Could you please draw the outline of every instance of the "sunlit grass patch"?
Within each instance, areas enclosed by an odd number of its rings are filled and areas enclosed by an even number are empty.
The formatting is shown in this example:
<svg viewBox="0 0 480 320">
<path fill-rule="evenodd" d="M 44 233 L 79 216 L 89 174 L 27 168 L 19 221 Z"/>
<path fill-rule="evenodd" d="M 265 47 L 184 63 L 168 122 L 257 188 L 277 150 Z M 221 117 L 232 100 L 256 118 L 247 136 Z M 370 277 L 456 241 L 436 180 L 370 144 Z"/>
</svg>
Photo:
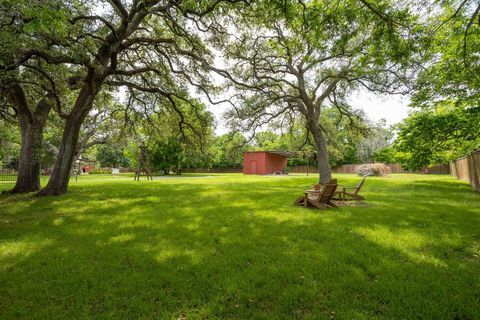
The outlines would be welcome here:
<svg viewBox="0 0 480 320">
<path fill-rule="evenodd" d="M 315 182 L 315 176 L 262 177 L 227 174 L 223 175 L 197 175 L 136 182 L 129 176 L 80 176 L 78 182 L 72 181 L 69 194 L 61 197 L 0 196 L 0 319 L 59 319 L 97 318 L 108 319 L 216 319 L 433 319 L 479 319 L 480 285 L 480 196 L 467 185 L 448 176 L 428 175 L 394 175 L 384 178 L 368 178 L 363 191 L 368 207 L 346 206 L 336 210 L 320 211 L 293 206 L 294 199 Z M 337 175 L 340 185 L 353 186 L 360 180 L 355 175 Z"/>
</svg>

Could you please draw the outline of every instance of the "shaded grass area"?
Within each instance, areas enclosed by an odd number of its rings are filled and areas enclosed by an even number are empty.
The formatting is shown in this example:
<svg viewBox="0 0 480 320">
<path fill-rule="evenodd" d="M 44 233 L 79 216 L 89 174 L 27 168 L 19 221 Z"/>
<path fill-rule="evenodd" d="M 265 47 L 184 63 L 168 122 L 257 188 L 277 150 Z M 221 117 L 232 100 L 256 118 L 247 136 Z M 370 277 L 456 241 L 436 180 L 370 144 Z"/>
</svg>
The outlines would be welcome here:
<svg viewBox="0 0 480 320">
<path fill-rule="evenodd" d="M 59 319 L 408 319 L 480 319 L 480 196 L 467 185 L 448 176 L 422 175 L 393 175 L 387 178 L 368 178 L 362 194 L 367 197 L 370 207 L 343 207 L 336 210 L 318 211 L 292 206 L 293 200 L 316 181 L 314 176 L 260 177 L 229 174 L 202 179 L 194 175 L 185 178 L 137 182 L 105 176 L 80 177 L 79 183 L 72 182 L 70 192 L 62 197 L 35 198 L 29 195 L 0 197 L 0 319 Z M 360 179 L 352 175 L 335 175 L 341 184 L 353 187 Z"/>
</svg>

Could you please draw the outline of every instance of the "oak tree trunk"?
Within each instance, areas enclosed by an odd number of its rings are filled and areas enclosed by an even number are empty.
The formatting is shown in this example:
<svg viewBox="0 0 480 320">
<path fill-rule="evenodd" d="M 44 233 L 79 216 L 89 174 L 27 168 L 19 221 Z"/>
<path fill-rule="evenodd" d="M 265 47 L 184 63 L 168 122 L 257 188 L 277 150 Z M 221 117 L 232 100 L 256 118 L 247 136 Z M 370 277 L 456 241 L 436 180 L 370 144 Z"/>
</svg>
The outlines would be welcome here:
<svg viewBox="0 0 480 320">
<path fill-rule="evenodd" d="M 48 195 L 61 195 L 67 192 L 70 175 L 74 159 L 76 155 L 81 126 L 92 107 L 94 99 L 98 91 L 98 83 L 93 82 L 81 89 L 74 107 L 66 119 L 63 131 L 62 139 L 51 176 L 48 183 L 45 188 L 38 193 L 39 196 Z"/>
<path fill-rule="evenodd" d="M 327 184 L 332 178 L 331 170 L 330 168 L 326 144 L 324 136 L 316 121 L 308 121 L 308 127 L 314 138 L 316 149 L 317 160 L 319 177 L 319 184 L 323 185 Z"/>
<path fill-rule="evenodd" d="M 21 134 L 21 147 L 18 165 L 18 173 L 16 183 L 13 189 L 7 193 L 25 193 L 38 191 L 40 188 L 40 173 L 41 165 L 40 161 L 43 139 L 43 132 L 48 115 L 51 109 L 48 96 L 46 96 L 38 102 L 34 111 L 30 110 L 23 89 L 18 85 L 14 85 L 11 89 L 9 96 L 10 102 L 17 108 L 17 117 Z"/>
<path fill-rule="evenodd" d="M 46 187 L 38 193 L 41 195 L 60 195 L 67 192 L 71 169 L 76 150 L 76 145 L 81 125 L 81 123 L 76 123 L 68 119 L 66 122 L 61 143 L 52 174 Z"/>
<path fill-rule="evenodd" d="M 40 161 L 40 157 L 42 142 L 43 126 L 37 123 L 30 123 L 24 126 L 21 126 L 21 148 L 18 166 L 18 173 L 16 183 L 13 189 L 8 192 L 13 193 L 25 193 L 38 191 L 40 188 L 40 170 L 41 166 Z"/>
</svg>

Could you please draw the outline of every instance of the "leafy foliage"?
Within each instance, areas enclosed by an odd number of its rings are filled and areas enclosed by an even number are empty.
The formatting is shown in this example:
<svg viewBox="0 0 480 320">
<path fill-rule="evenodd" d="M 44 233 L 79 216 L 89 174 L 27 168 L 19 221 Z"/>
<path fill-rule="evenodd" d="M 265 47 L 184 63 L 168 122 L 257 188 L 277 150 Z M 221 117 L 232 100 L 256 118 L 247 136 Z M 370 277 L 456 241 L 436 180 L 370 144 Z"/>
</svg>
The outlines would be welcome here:
<svg viewBox="0 0 480 320">
<path fill-rule="evenodd" d="M 411 106 L 416 109 L 407 119 L 400 124 L 398 137 L 395 146 L 395 158 L 402 162 L 407 168 L 416 169 L 437 163 L 444 163 L 455 158 L 460 157 L 480 147 L 479 129 L 480 117 L 479 113 L 480 83 L 480 65 L 478 57 L 480 53 L 480 29 L 477 22 L 480 10 L 480 4 L 476 1 L 454 1 L 441 2 L 439 7 L 435 7 L 434 14 L 427 22 L 426 27 L 430 32 L 429 42 L 424 51 L 424 68 L 417 79 Z"/>
<path fill-rule="evenodd" d="M 17 158 L 20 150 L 20 145 L 18 129 L 15 125 L 8 121 L 4 120 L 0 118 L 0 168 L 4 165 L 12 165 Z"/>
<path fill-rule="evenodd" d="M 162 170 L 164 174 L 168 175 L 172 170 L 178 173 L 181 173 L 182 164 L 185 156 L 178 138 L 173 138 L 166 141 L 153 141 L 150 153 L 150 161 L 153 170 L 158 171 Z"/>
<path fill-rule="evenodd" d="M 97 150 L 96 160 L 99 161 L 101 167 L 111 167 L 115 168 L 120 167 L 128 167 L 129 163 L 122 150 L 119 149 L 114 146 L 109 144 L 99 146 Z"/>
<path fill-rule="evenodd" d="M 395 143 L 395 147 L 398 152 L 397 156 L 405 166 L 411 169 L 417 169 L 438 163 L 444 163 L 464 155 L 480 147 L 480 108 L 462 109 L 447 105 L 430 110 L 418 111 L 409 116 L 403 123 L 399 125 L 398 137 Z"/>
<path fill-rule="evenodd" d="M 477 1 L 454 1 L 442 1 L 442 6 L 437 8 L 439 13 L 433 17 L 427 26 L 430 32 L 430 40 L 425 50 L 426 66 L 418 77 L 412 102 L 413 106 L 423 108 L 434 107 L 438 105 L 452 104 L 462 109 L 477 106 L 480 96 L 479 90 L 480 86 L 480 62 L 478 58 L 480 51 L 480 28 L 478 23 L 473 23 L 478 17 L 480 5 Z"/>
<path fill-rule="evenodd" d="M 382 149 L 378 150 L 374 153 L 372 157 L 374 162 L 387 163 L 395 163 L 399 162 L 396 158 L 396 150 L 393 145 Z"/>
<path fill-rule="evenodd" d="M 232 134 L 225 134 L 214 138 L 210 151 L 211 159 L 209 163 L 207 163 L 207 167 L 217 167 L 221 168 L 226 167 L 241 167 L 243 164 L 243 153 L 251 148 L 247 144 L 247 140 L 242 134 L 238 133 Z"/>
</svg>

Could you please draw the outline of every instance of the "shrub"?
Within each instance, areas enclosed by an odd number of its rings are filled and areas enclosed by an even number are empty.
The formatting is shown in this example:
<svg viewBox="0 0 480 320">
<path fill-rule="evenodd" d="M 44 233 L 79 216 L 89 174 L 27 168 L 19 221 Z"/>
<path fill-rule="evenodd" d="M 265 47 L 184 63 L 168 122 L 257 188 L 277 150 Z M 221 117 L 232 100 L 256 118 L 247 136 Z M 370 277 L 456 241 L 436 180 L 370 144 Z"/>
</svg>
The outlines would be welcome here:
<svg viewBox="0 0 480 320">
<path fill-rule="evenodd" d="M 390 168 L 384 164 L 382 163 L 374 163 L 370 164 L 367 164 L 359 165 L 355 170 L 356 173 L 361 176 L 385 176 L 389 174 L 390 174 Z"/>
</svg>

